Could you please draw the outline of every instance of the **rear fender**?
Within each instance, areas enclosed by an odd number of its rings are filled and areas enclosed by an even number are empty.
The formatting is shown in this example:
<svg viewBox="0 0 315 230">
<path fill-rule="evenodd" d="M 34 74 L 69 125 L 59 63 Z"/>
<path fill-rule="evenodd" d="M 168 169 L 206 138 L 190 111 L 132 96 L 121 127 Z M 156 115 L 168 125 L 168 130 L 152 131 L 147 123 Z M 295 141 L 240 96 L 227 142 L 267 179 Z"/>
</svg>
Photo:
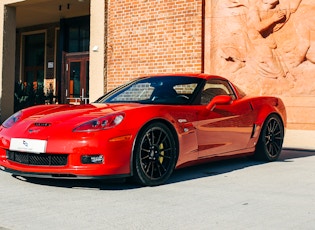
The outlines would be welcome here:
<svg viewBox="0 0 315 230">
<path fill-rule="evenodd" d="M 258 136 L 256 135 L 260 133 L 260 128 L 263 126 L 266 119 L 269 115 L 273 114 L 277 114 L 281 120 L 283 124 L 284 127 L 286 127 L 287 117 L 285 108 L 284 104 L 280 98 L 272 97 L 259 97 L 261 98 L 256 98 L 251 101 L 252 108 L 256 111 L 257 111 L 257 117 L 255 122 L 254 127 L 257 130 L 253 130 L 253 135 L 251 136 Z"/>
</svg>

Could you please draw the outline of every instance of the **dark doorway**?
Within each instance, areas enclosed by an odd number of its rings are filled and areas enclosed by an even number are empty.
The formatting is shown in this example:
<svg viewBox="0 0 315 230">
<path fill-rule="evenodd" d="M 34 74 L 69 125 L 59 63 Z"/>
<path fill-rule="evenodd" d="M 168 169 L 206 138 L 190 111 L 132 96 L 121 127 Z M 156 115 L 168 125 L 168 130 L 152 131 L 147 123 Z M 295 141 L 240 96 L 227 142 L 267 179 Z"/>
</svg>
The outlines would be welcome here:
<svg viewBox="0 0 315 230">
<path fill-rule="evenodd" d="M 40 34 L 24 35 L 23 39 L 24 45 L 24 63 L 23 67 L 24 71 L 24 82 L 28 85 L 32 86 L 35 90 L 39 88 L 43 89 L 44 83 L 44 71 L 45 49 L 45 33 L 38 33 Z"/>
<path fill-rule="evenodd" d="M 60 63 L 61 68 L 58 70 L 60 78 L 58 80 L 59 101 L 62 103 L 89 103 L 89 55 L 90 33 L 90 16 L 81 17 L 68 19 L 62 19 L 60 22 L 59 49 L 59 54 L 62 54 L 60 58 L 61 62 Z"/>
</svg>

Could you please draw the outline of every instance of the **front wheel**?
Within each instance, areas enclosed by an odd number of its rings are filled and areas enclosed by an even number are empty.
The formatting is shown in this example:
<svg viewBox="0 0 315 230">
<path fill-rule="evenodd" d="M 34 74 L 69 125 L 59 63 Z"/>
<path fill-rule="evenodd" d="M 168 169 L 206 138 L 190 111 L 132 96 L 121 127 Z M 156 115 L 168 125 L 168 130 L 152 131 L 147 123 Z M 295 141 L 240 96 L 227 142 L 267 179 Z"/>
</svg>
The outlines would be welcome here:
<svg viewBox="0 0 315 230">
<path fill-rule="evenodd" d="M 255 155 L 254 155 L 256 159 L 266 161 L 274 161 L 278 159 L 282 150 L 282 148 L 284 137 L 284 129 L 283 124 L 278 116 L 273 114 L 273 115 L 268 116 L 265 122 L 261 131 L 260 135 L 256 148 Z"/>
<path fill-rule="evenodd" d="M 143 185 L 150 186 L 154 186 L 162 184 L 168 179 L 174 170 L 177 159 L 177 152 L 176 143 L 172 134 L 172 133 L 168 127 L 162 123 L 157 122 L 151 124 L 146 127 L 139 133 L 134 150 L 134 179 L 138 182 Z"/>
</svg>

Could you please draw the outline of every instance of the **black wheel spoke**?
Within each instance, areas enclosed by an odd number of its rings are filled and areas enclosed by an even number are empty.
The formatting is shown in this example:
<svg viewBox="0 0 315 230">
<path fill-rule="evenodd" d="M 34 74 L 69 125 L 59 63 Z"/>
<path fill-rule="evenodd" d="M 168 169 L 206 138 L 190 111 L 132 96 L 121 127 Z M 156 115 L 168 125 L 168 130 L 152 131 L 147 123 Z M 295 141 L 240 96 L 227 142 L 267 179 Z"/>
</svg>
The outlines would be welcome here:
<svg viewBox="0 0 315 230">
<path fill-rule="evenodd" d="M 274 152 L 273 156 L 277 155 L 280 151 L 281 150 L 277 144 L 275 142 L 273 145 Z"/>
<path fill-rule="evenodd" d="M 271 156 L 275 156 L 277 152 L 275 147 L 274 144 L 271 144 L 270 147 L 271 149 L 270 154 Z"/>
<path fill-rule="evenodd" d="M 284 140 L 284 137 L 280 135 L 278 136 L 277 137 L 276 135 L 275 140 L 279 142 Z"/>
<path fill-rule="evenodd" d="M 268 147 L 268 151 L 271 156 L 272 154 L 271 155 L 272 152 L 272 144 L 269 144 Z"/>
<path fill-rule="evenodd" d="M 162 164 L 159 164 L 159 162 L 156 162 L 159 176 L 162 176 L 165 171 L 166 171 Z M 162 167 L 162 168 L 164 172 L 161 171 L 161 165 Z"/>
<path fill-rule="evenodd" d="M 165 173 L 166 169 L 167 170 L 164 166 L 164 165 L 158 162 L 159 163 L 159 167 L 161 167 Z"/>
<path fill-rule="evenodd" d="M 141 151 L 148 153 L 150 153 L 150 150 L 145 148 L 141 148 Z"/>
<path fill-rule="evenodd" d="M 149 177 L 152 179 L 154 178 L 154 169 L 155 169 L 154 165 L 155 163 L 154 162 L 150 162 L 151 164 L 151 172 Z"/>
<path fill-rule="evenodd" d="M 150 161 L 149 160 L 148 164 L 144 164 L 144 166 L 146 174 L 149 174 L 149 170 L 150 172 L 152 162 Z"/>
<path fill-rule="evenodd" d="M 166 139 L 168 141 L 169 140 L 169 136 L 167 135 L 165 135 L 165 136 L 161 142 L 162 143 L 166 142 Z"/>
<path fill-rule="evenodd" d="M 281 131 L 279 130 L 278 129 L 276 133 L 273 134 L 277 137 L 279 137 L 281 135 Z"/>
<path fill-rule="evenodd" d="M 272 121 L 274 122 L 271 122 L 271 128 L 270 132 L 273 133 L 274 133 L 278 126 L 277 122 L 276 121 Z"/>
<path fill-rule="evenodd" d="M 174 150 L 171 146 L 170 148 L 164 149 L 162 150 L 165 152 L 174 151 Z"/>
<path fill-rule="evenodd" d="M 160 154 L 159 153 L 159 157 L 170 159 L 171 159 L 171 156 Z"/>
<path fill-rule="evenodd" d="M 146 155 L 141 157 L 141 161 L 143 161 L 149 159 L 149 155 Z"/>
<path fill-rule="evenodd" d="M 281 149 L 280 145 L 278 143 L 274 143 L 274 146 L 277 152 L 279 152 Z"/>
<path fill-rule="evenodd" d="M 162 135 L 163 134 L 161 130 L 160 133 L 156 143 L 160 143 L 164 141 L 162 141 L 160 142 Z"/>
<path fill-rule="evenodd" d="M 155 144 L 154 140 L 155 140 L 154 130 L 152 128 L 150 131 L 151 137 L 151 141 L 150 145 L 154 145 Z"/>
<path fill-rule="evenodd" d="M 145 137 L 146 137 L 147 141 L 148 141 L 149 145 L 152 145 L 152 133 L 150 136 L 150 132 L 148 132 Z"/>
</svg>

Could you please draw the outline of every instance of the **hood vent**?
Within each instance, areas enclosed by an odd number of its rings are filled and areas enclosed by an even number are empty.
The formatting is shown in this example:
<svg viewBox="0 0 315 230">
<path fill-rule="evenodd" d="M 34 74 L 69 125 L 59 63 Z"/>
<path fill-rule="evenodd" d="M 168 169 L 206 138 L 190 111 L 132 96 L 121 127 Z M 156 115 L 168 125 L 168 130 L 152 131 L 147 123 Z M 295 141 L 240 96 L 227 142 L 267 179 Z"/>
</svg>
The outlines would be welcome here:
<svg viewBox="0 0 315 230">
<path fill-rule="evenodd" d="M 51 125 L 51 123 L 34 123 L 35 126 L 40 127 L 47 127 Z"/>
</svg>

